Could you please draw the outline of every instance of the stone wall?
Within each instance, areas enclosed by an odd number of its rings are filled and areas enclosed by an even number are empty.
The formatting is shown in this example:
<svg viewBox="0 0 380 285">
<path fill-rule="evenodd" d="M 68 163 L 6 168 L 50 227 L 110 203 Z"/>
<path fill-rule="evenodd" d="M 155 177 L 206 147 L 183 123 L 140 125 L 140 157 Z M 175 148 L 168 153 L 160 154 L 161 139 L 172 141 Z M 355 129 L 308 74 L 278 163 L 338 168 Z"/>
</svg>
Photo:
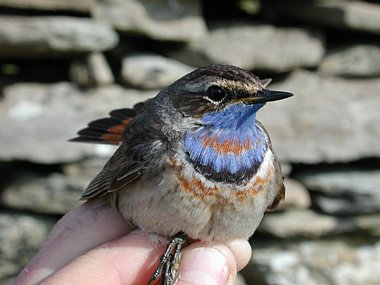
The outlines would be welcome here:
<svg viewBox="0 0 380 285">
<path fill-rule="evenodd" d="M 206 1 L 188 0 L 167 1 L 99 0 L 0 0 L 0 251 L 0 284 L 8 284 L 40 246 L 53 223 L 64 213 L 79 204 L 80 193 L 115 149 L 102 146 L 68 143 L 69 139 L 90 120 L 104 116 L 113 108 L 127 107 L 156 94 L 158 90 L 197 66 L 213 63 L 234 64 L 253 71 L 262 78 L 273 77 L 271 88 L 294 92 L 293 98 L 265 107 L 259 116 L 267 127 L 286 176 L 287 196 L 281 210 L 266 216 L 252 242 L 254 248 L 252 261 L 242 273 L 241 283 L 260 285 L 269 284 L 326 284 L 339 285 L 380 284 L 380 142 L 380 5 L 379 1 L 319 0 L 267 0 Z"/>
</svg>

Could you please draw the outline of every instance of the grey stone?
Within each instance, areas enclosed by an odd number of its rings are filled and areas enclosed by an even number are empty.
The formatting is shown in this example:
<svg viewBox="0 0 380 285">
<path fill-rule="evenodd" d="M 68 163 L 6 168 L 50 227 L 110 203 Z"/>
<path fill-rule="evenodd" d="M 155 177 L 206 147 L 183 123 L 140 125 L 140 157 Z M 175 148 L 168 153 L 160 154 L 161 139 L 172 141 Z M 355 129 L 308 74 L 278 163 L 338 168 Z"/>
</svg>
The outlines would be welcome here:
<svg viewBox="0 0 380 285">
<path fill-rule="evenodd" d="M 380 275 L 378 269 L 380 262 L 380 242 L 364 241 L 356 240 L 353 238 L 345 239 L 281 241 L 253 241 L 253 255 L 251 261 L 248 265 L 242 272 L 248 284 L 260 284 L 267 285 L 271 284 L 284 285 L 319 285 L 323 284 L 336 285 L 371 285 L 380 284 Z"/>
<path fill-rule="evenodd" d="M 283 238 L 296 237 L 318 237 L 334 233 L 339 233 L 342 229 L 337 228 L 337 220 L 333 217 L 325 215 L 321 215 L 311 210 L 299 209 L 294 210 L 290 210 L 283 212 L 270 213 L 265 216 L 259 227 L 259 232 L 264 233 Z"/>
<path fill-rule="evenodd" d="M 372 214 L 357 216 L 352 216 L 336 217 L 320 213 L 307 209 L 291 209 L 293 210 L 281 211 L 266 214 L 258 229 L 262 233 L 280 238 L 303 237 L 310 237 L 312 238 L 344 234 L 361 233 L 370 236 L 379 236 L 380 218 L 380 214 Z"/>
<path fill-rule="evenodd" d="M 336 170 L 317 171 L 300 174 L 297 178 L 311 190 L 315 191 L 314 198 L 315 203 L 325 212 L 331 214 L 364 214 L 380 212 L 380 193 L 379 188 L 380 174 L 380 170 L 348 169 Z"/>
<path fill-rule="evenodd" d="M 16 275 L 32 256 L 34 256 L 42 244 L 55 221 L 56 220 L 45 216 L 33 215 L 28 215 L 4 212 L 0 212 L 0 237 L 1 241 L 0 246 L 0 279 L 8 276 Z"/>
<path fill-rule="evenodd" d="M 125 82 L 131 86 L 146 89 L 160 89 L 166 87 L 179 78 L 193 70 L 194 68 L 168 58 L 154 54 L 133 54 L 135 55 L 130 55 L 124 58 L 122 62 L 122 77 Z"/>
<path fill-rule="evenodd" d="M 2 203 L 6 206 L 10 208 L 29 210 L 35 212 L 53 214 L 63 214 L 67 212 L 71 209 L 81 204 L 80 197 L 83 190 L 89 181 L 84 177 L 69 177 L 59 173 L 55 173 L 48 176 L 29 173 L 18 174 L 14 180 L 2 191 L 1 196 Z"/>
<path fill-rule="evenodd" d="M 280 210 L 291 209 L 301 208 L 302 209 L 309 208 L 311 204 L 311 201 L 310 196 L 305 186 L 296 180 L 290 178 L 286 178 L 285 180 L 285 184 L 286 192 L 284 201 L 282 201 L 279 205 L 278 209 Z"/>
<path fill-rule="evenodd" d="M 258 117 L 263 123 L 271 135 L 273 146 L 280 159 L 289 162 L 315 163 L 322 162 L 345 162 L 370 157 L 380 157 L 380 117 L 378 113 L 380 106 L 380 98 L 377 93 L 380 88 L 380 79 L 371 79 L 351 80 L 336 78 L 327 78 L 311 72 L 300 70 L 292 73 L 285 81 L 268 86 L 268 89 L 289 91 L 295 94 L 293 97 L 279 102 L 270 103 L 260 111 Z"/>
<path fill-rule="evenodd" d="M 104 85 L 112 84 L 115 80 L 110 67 L 105 57 L 102 53 L 90 53 L 83 58 L 75 61 L 71 64 L 69 73 L 71 81 L 76 83 L 82 87 L 94 87 Z"/>
<path fill-rule="evenodd" d="M 65 174 L 68 178 L 74 181 L 81 181 L 81 179 L 88 181 L 84 183 L 89 183 L 91 179 L 95 177 L 103 167 L 108 159 L 107 157 L 94 157 L 90 158 L 87 158 L 78 162 L 74 162 L 66 164 L 62 166 L 64 176 Z"/>
<path fill-rule="evenodd" d="M 91 90 L 81 91 L 72 84 L 63 82 L 54 84 L 21 83 L 8 86 L 4 91 L 4 97 L 0 106 L 0 143 L 8 146 L 0 149 L 0 159 L 5 161 L 14 160 L 25 160 L 43 163 L 57 163 L 77 161 L 89 156 L 110 156 L 115 150 L 115 146 L 73 143 L 66 141 L 75 136 L 77 131 L 85 127 L 89 121 L 106 116 L 113 109 L 128 107 L 153 96 L 157 92 L 141 92 L 129 89 L 125 89 L 116 85 L 110 85 Z"/>
<path fill-rule="evenodd" d="M 284 177 L 288 177 L 289 176 L 291 172 L 293 167 L 292 166 L 291 164 L 287 163 L 281 161 L 280 163 L 281 169 L 281 171 Z"/>
<path fill-rule="evenodd" d="M 91 9 L 92 0 L 82 0 L 80 1 L 74 0 L 18 0 L 0 0 L 0 7 L 12 8 L 17 9 L 37 10 L 46 11 L 67 11 L 83 13 L 89 13 Z"/>
<path fill-rule="evenodd" d="M 369 235 L 376 237 L 380 237 L 380 214 L 374 214 L 370 215 L 362 215 L 354 217 L 351 221 L 348 217 L 347 219 L 349 224 L 350 224 L 351 228 L 356 228 L 354 229 L 358 232 L 366 233 Z"/>
<path fill-rule="evenodd" d="M 247 69 L 257 69 L 281 72 L 303 66 L 308 67 L 316 66 L 321 59 L 324 53 L 324 48 L 322 34 L 316 31 L 298 28 L 279 28 L 267 25 L 259 25 L 244 23 L 230 23 L 224 26 L 219 24 L 211 30 L 209 36 L 200 41 L 193 42 L 187 47 L 177 51 L 170 53 L 170 56 L 188 64 L 194 64 L 199 66 L 216 63 L 232 64 Z"/>
<path fill-rule="evenodd" d="M 78 162 L 65 164 L 62 167 L 63 172 L 43 173 L 30 170 L 18 170 L 7 183 L 0 193 L 0 200 L 2 204 L 9 208 L 27 210 L 37 213 L 52 214 L 56 215 L 65 213 L 83 203 L 79 199 L 85 188 L 89 183 L 103 167 L 106 162 L 107 158 L 95 158 L 87 159 Z"/>
<path fill-rule="evenodd" d="M 328 53 L 319 66 L 319 70 L 321 73 L 325 73 L 329 75 L 334 75 L 352 77 L 365 77 L 380 76 L 380 47 L 376 45 L 355 44 L 342 47 Z"/>
<path fill-rule="evenodd" d="M 115 47 L 118 42 L 118 36 L 114 30 L 107 24 L 90 19 L 61 16 L 37 17 L 7 16 L 0 16 L 0 56 L 11 56 L 26 57 L 56 54 L 68 54 L 107 50 Z"/>
<path fill-rule="evenodd" d="M 201 5 L 200 1 L 186 0 L 171 1 L 167 0 L 149 1 L 145 0 L 141 1 L 131 0 L 96 0 L 94 6 L 93 13 L 94 17 L 111 24 L 120 31 L 130 34 L 138 34 L 146 36 L 150 38 L 160 40 L 181 41 L 196 40 L 206 35 L 206 27 L 201 12 Z"/>
<path fill-rule="evenodd" d="M 272 10 L 276 7 L 278 13 L 287 15 L 296 18 L 324 25 L 373 33 L 380 34 L 380 5 L 363 1 L 335 0 L 318 0 L 314 1 L 294 0 L 287 1 L 276 1 L 276 6 L 272 6 Z"/>
</svg>

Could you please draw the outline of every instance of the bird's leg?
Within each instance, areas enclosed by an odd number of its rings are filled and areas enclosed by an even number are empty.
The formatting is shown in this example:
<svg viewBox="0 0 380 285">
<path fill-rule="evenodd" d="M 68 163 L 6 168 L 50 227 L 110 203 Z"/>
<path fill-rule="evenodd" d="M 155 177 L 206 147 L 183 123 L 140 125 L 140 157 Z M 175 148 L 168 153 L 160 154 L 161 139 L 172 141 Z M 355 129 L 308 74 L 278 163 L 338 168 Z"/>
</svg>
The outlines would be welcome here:
<svg viewBox="0 0 380 285">
<path fill-rule="evenodd" d="M 156 280 L 161 276 L 160 285 L 171 285 L 175 282 L 178 277 L 178 273 L 180 261 L 180 252 L 183 246 L 188 245 L 189 239 L 185 233 L 179 232 L 172 238 L 163 254 L 160 259 L 160 262 L 156 270 L 149 281 L 148 285 L 152 284 L 152 282 Z"/>
</svg>

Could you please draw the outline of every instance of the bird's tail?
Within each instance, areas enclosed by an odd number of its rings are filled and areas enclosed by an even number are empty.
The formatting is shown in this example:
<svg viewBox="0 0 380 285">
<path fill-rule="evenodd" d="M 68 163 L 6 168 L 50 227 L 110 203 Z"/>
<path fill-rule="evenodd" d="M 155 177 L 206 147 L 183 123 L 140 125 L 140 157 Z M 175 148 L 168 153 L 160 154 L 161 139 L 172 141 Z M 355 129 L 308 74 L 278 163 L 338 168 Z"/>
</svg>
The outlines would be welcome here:
<svg viewBox="0 0 380 285">
<path fill-rule="evenodd" d="M 126 127 L 129 123 L 137 114 L 136 110 L 124 108 L 120 109 L 114 110 L 109 113 L 109 117 L 96 120 L 89 123 L 87 127 L 81 130 L 77 133 L 78 137 L 69 140 L 69 141 L 76 142 L 97 143 L 104 144 L 112 144 L 119 145 L 123 140 L 123 134 Z"/>
</svg>

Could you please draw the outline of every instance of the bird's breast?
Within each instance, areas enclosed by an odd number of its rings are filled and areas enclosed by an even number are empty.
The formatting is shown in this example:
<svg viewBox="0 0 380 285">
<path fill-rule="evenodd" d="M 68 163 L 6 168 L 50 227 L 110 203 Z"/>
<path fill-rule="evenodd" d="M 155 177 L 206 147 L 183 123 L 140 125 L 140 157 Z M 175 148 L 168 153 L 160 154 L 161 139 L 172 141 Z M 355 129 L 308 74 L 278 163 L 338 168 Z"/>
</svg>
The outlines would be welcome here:
<svg viewBox="0 0 380 285">
<path fill-rule="evenodd" d="M 219 141 L 217 136 L 212 137 L 208 136 L 202 138 L 202 146 L 205 148 L 210 148 L 210 150 L 214 151 L 218 155 L 222 156 L 229 155 L 233 155 L 237 157 L 238 157 L 251 149 L 251 141 L 248 137 L 243 141 L 239 139 L 226 139 L 222 141 Z"/>
<path fill-rule="evenodd" d="M 210 179 L 202 173 L 195 170 L 193 165 L 186 162 L 186 160 L 182 158 L 171 159 L 170 164 L 174 169 L 173 173 L 178 183 L 181 190 L 184 194 L 193 199 L 201 201 L 208 205 L 214 205 L 218 207 L 228 205 L 234 205 L 238 207 L 254 203 L 253 201 L 258 197 L 262 196 L 264 192 L 268 190 L 269 185 L 272 183 L 275 170 L 272 150 L 268 149 L 264 156 L 263 160 L 255 174 L 246 179 L 244 183 L 217 181 Z"/>
<path fill-rule="evenodd" d="M 261 164 L 268 147 L 266 136 L 256 135 L 247 133 L 241 134 L 235 134 L 219 132 L 214 133 L 210 132 L 202 131 L 186 135 L 184 147 L 188 162 L 193 165 L 196 170 L 207 178 L 218 182 L 235 183 L 244 183 L 254 176 Z"/>
</svg>

